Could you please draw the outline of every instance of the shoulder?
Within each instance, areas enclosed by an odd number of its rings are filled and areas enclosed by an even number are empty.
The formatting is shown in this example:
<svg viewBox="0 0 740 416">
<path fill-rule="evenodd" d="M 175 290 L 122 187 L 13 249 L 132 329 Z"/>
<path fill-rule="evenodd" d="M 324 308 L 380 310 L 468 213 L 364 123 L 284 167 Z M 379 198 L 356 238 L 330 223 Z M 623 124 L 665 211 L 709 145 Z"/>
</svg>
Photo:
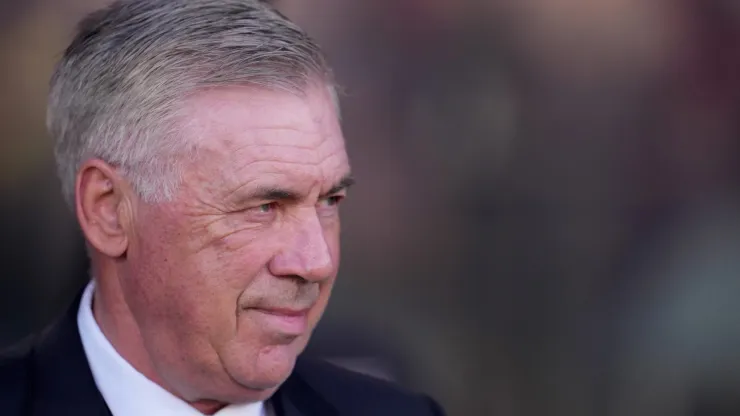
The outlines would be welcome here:
<svg viewBox="0 0 740 416">
<path fill-rule="evenodd" d="M 391 382 L 348 370 L 322 360 L 302 358 L 296 363 L 296 371 L 307 384 L 339 410 L 340 414 L 367 415 L 381 414 L 386 415 L 430 416 L 440 416 L 444 414 L 440 406 L 428 396 L 413 392 Z"/>
<path fill-rule="evenodd" d="M 11 347 L 0 352 L 0 406 L 3 410 L 3 414 L 12 416 L 23 414 L 23 407 L 26 402 L 26 397 L 28 393 L 33 346 L 35 338 L 31 337 Z"/>
</svg>

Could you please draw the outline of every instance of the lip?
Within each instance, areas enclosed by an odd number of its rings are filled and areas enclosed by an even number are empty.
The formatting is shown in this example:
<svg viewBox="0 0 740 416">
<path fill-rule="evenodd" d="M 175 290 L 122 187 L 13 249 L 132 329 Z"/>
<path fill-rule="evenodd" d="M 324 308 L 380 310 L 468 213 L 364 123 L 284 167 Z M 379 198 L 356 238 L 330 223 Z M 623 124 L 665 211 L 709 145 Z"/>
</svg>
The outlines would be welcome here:
<svg viewBox="0 0 740 416">
<path fill-rule="evenodd" d="M 261 320 L 265 323 L 267 327 L 281 333 L 288 335 L 300 335 L 306 332 L 308 328 L 308 316 L 309 308 L 299 310 L 283 308 L 253 308 L 252 311 L 256 312 Z"/>
<path fill-rule="evenodd" d="M 280 316 L 293 317 L 297 317 L 307 315 L 310 308 L 300 309 L 278 308 L 256 308 L 256 310 L 269 314 Z"/>
</svg>

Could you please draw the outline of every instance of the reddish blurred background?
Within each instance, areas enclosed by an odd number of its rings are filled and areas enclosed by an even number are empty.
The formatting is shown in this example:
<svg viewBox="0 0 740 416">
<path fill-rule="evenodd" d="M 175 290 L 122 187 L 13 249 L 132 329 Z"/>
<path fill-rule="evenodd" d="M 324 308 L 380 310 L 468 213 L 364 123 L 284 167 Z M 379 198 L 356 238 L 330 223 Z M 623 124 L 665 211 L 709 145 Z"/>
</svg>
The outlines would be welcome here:
<svg viewBox="0 0 740 416">
<path fill-rule="evenodd" d="M 732 0 L 279 0 L 274 3 L 322 43 L 344 88 L 343 107 L 345 132 L 359 183 L 345 206 L 344 265 L 332 304 L 309 351 L 431 393 L 444 404 L 450 415 L 711 415 L 740 411 L 740 178 L 740 2 Z M 0 255 L 0 343 L 5 345 L 44 325 L 64 308 L 87 278 L 84 250 L 73 219 L 61 202 L 44 121 L 46 85 L 52 67 L 72 35 L 75 20 L 105 2 L 97 0 L 0 0 L 0 236 L 5 247 Z"/>
</svg>

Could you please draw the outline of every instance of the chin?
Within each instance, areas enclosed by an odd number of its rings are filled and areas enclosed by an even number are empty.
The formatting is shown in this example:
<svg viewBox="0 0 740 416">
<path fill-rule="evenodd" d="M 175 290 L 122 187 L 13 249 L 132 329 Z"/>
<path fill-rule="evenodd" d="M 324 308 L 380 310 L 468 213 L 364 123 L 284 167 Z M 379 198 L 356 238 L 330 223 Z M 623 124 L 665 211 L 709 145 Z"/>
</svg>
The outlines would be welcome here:
<svg viewBox="0 0 740 416">
<path fill-rule="evenodd" d="M 291 343 L 275 345 L 264 346 L 253 352 L 246 352 L 244 348 L 234 348 L 222 357 L 224 366 L 231 378 L 243 388 L 250 392 L 250 400 L 263 400 L 270 397 L 292 373 L 297 357 L 303 350 L 307 342 L 307 338 L 300 337 L 295 339 Z"/>
</svg>

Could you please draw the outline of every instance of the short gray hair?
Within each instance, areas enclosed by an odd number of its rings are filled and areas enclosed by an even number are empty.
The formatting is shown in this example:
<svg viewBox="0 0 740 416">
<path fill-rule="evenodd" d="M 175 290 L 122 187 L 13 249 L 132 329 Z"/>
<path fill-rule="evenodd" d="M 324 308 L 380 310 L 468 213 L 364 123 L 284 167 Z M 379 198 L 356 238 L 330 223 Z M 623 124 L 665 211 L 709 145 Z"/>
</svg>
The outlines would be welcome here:
<svg viewBox="0 0 740 416">
<path fill-rule="evenodd" d="M 335 86 L 330 69 L 317 44 L 299 28 L 261 0 L 119 0 L 85 18 L 80 24 L 79 32 L 65 52 L 52 77 L 47 115 L 47 126 L 55 144 L 55 157 L 65 199 L 74 208 L 76 174 L 82 163 L 90 158 L 100 158 L 120 170 L 141 198 L 149 202 L 169 199 L 180 181 L 181 173 L 176 160 L 194 146 L 175 133 L 178 108 L 186 97 L 204 88 L 233 85 L 249 85 L 301 93 L 314 81 L 325 82 L 336 100 Z"/>
</svg>

